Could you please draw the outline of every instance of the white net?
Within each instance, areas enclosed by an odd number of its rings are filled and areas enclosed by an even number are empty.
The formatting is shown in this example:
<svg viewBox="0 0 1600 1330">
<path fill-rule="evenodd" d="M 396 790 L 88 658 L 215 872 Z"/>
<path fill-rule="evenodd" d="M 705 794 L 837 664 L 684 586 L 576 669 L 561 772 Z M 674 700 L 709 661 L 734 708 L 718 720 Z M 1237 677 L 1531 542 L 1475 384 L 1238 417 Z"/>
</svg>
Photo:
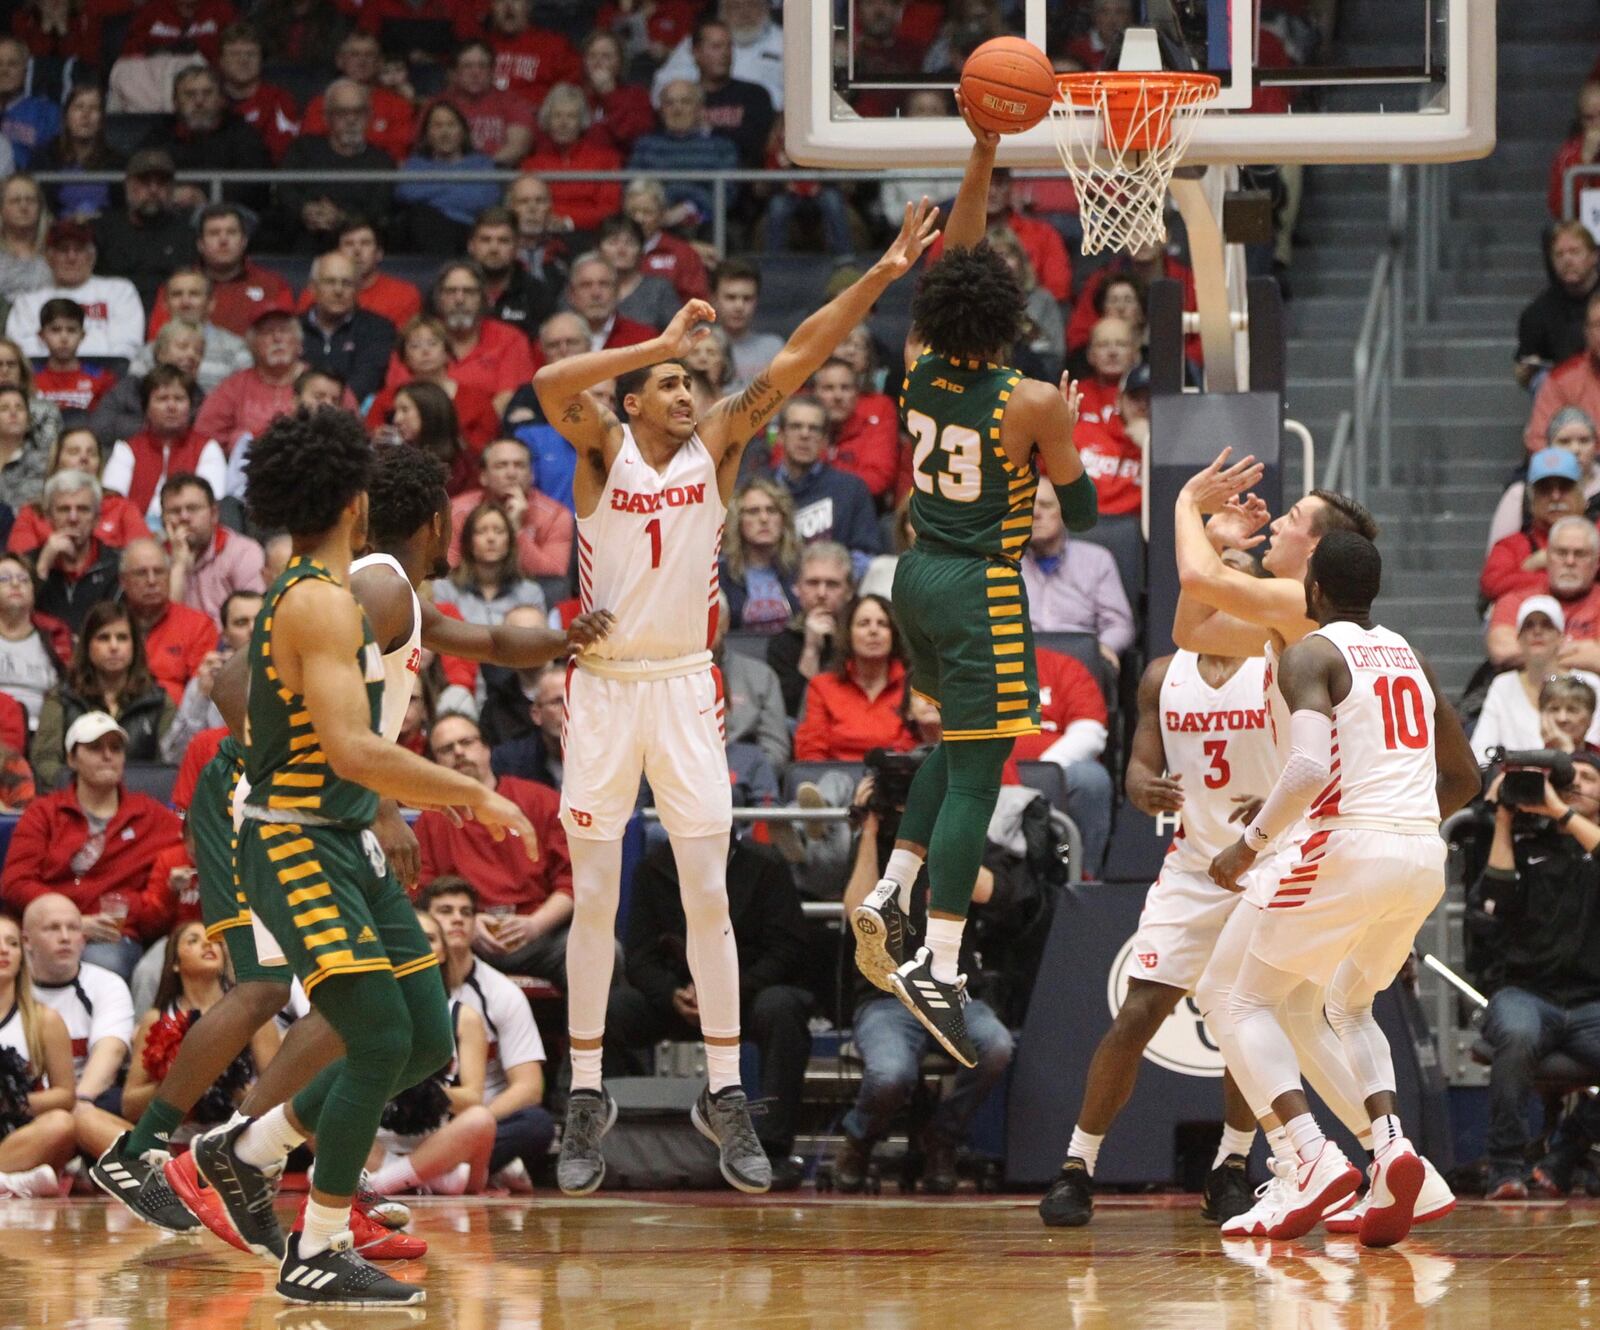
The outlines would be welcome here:
<svg viewBox="0 0 1600 1330">
<path fill-rule="evenodd" d="M 1077 194 L 1084 235 L 1082 253 L 1093 254 L 1108 250 L 1135 251 L 1166 240 L 1165 198 L 1174 169 L 1184 157 L 1203 105 L 1217 94 L 1217 79 L 1132 78 L 1082 75 L 1062 81 L 1060 98 L 1051 105 L 1050 116 L 1059 154 Z"/>
</svg>

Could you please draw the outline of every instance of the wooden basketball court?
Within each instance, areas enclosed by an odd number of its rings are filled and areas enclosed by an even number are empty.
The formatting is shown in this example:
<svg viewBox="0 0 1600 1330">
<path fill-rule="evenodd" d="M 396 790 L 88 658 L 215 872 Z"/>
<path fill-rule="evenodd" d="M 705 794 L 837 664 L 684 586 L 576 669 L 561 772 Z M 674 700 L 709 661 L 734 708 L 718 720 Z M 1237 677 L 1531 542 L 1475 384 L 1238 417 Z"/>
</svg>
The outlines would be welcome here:
<svg viewBox="0 0 1600 1330">
<path fill-rule="evenodd" d="M 1372 1330 L 1405 1327 L 1572 1329 L 1600 1321 L 1600 1204 L 1468 1205 L 1391 1252 L 1370 1252 L 1319 1232 L 1302 1244 L 1229 1243 L 1197 1218 L 1194 1198 L 1103 1204 L 1092 1228 L 1065 1232 L 1042 1228 L 1030 1197 L 929 1200 L 817 1198 L 805 1192 L 786 1198 L 628 1194 L 587 1199 L 421 1200 L 413 1227 L 433 1246 L 427 1260 L 398 1268 L 400 1277 L 425 1282 L 429 1297 L 422 1308 L 359 1312 L 290 1307 L 272 1294 L 269 1268 L 209 1240 L 165 1237 L 101 1200 L 7 1201 L 0 1207 L 0 1327 L 82 1327 L 86 1330 L 330 1330 L 427 1324 L 471 1330 L 651 1330 L 655 1327 L 825 1327 L 829 1330 L 1033 1330 L 1239 1330 L 1243 1327 Z"/>
</svg>

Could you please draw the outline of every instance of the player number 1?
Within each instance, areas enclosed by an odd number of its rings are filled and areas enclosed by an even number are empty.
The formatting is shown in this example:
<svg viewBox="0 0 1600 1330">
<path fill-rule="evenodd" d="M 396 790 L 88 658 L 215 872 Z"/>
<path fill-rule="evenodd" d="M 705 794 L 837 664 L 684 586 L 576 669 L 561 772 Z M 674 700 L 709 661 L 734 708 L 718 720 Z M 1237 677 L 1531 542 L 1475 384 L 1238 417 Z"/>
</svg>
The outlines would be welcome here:
<svg viewBox="0 0 1600 1330">
<path fill-rule="evenodd" d="M 655 569 L 660 567 L 662 545 L 660 521 L 659 517 L 649 521 L 645 528 L 650 537 L 651 543 L 651 568 Z"/>
</svg>

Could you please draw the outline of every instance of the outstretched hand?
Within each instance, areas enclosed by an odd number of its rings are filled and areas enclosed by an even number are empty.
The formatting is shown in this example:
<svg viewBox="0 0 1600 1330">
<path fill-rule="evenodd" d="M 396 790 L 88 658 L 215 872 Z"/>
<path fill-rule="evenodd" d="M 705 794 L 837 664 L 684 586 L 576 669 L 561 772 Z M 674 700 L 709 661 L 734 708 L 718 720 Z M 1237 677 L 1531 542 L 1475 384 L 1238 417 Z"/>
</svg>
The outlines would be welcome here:
<svg viewBox="0 0 1600 1330">
<path fill-rule="evenodd" d="M 1202 514 L 1220 513 L 1229 500 L 1257 485 L 1264 475 L 1264 466 L 1249 455 L 1231 466 L 1227 464 L 1233 448 L 1225 447 L 1211 464 L 1190 478 L 1180 493 L 1180 500 L 1192 501 Z"/>
<path fill-rule="evenodd" d="M 708 301 L 696 298 L 686 302 L 663 331 L 662 335 L 670 355 L 679 356 L 686 354 L 689 348 L 709 333 L 707 325 L 715 323 L 717 317 L 715 309 Z"/>
<path fill-rule="evenodd" d="M 1068 409 L 1072 427 L 1074 431 L 1080 416 L 1082 396 L 1080 384 L 1072 379 L 1070 372 L 1063 372 L 1059 382 L 1059 389 Z"/>
<path fill-rule="evenodd" d="M 959 86 L 955 93 L 955 99 L 959 110 L 976 143 L 982 148 L 992 151 L 998 146 L 1001 135 L 997 132 L 980 126 L 974 119 L 967 101 Z"/>
<path fill-rule="evenodd" d="M 908 203 L 900 232 L 879 261 L 879 266 L 889 272 L 892 280 L 904 275 L 912 267 L 931 244 L 938 233 L 939 209 L 924 196 L 917 203 Z"/>
<path fill-rule="evenodd" d="M 1207 524 L 1207 533 L 1220 548 L 1247 551 L 1255 548 L 1267 538 L 1259 530 L 1270 518 L 1270 511 L 1264 501 L 1254 494 L 1243 497 L 1229 499 Z"/>
</svg>

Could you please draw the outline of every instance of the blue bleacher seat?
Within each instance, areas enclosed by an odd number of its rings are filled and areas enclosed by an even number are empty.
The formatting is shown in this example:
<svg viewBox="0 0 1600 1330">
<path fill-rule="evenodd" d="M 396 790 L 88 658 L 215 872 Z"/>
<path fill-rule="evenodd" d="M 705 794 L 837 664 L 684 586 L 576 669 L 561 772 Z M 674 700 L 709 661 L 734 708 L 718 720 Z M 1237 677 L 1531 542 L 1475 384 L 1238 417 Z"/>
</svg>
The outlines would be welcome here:
<svg viewBox="0 0 1600 1330">
<path fill-rule="evenodd" d="M 1045 632 L 1035 631 L 1034 638 L 1036 646 L 1075 658 L 1086 667 L 1099 685 L 1109 711 L 1115 712 L 1117 705 L 1117 673 L 1100 652 L 1097 635 L 1089 632 Z"/>
<path fill-rule="evenodd" d="M 169 804 L 177 773 L 177 767 L 158 763 L 127 762 L 124 780 L 126 788 L 146 794 L 164 804 Z"/>
<path fill-rule="evenodd" d="M 766 663 L 767 655 L 767 648 L 771 638 L 770 634 L 740 631 L 729 631 L 725 638 L 725 652 L 731 652 Z"/>
</svg>

